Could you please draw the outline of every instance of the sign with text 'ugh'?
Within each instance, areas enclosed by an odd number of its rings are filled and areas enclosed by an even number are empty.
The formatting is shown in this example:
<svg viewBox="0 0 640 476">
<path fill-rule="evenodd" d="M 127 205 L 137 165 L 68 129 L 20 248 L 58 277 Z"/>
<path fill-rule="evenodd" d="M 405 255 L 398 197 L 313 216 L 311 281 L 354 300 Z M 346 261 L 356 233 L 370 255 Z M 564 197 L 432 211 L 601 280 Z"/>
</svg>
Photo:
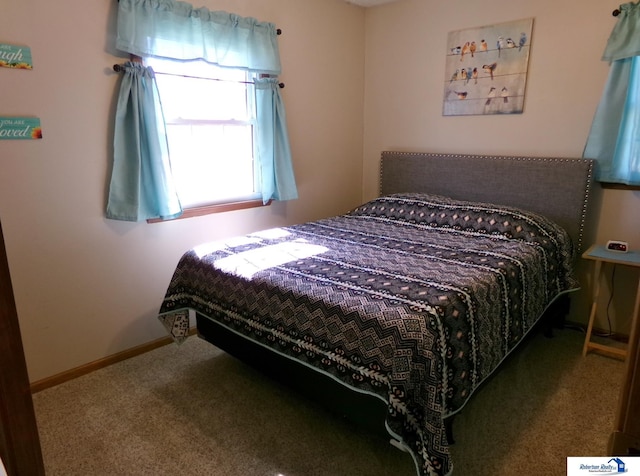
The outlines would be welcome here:
<svg viewBox="0 0 640 476">
<path fill-rule="evenodd" d="M 30 48 L 26 47 L 0 43 L 0 67 L 19 69 L 33 69 L 32 57 Z"/>
</svg>

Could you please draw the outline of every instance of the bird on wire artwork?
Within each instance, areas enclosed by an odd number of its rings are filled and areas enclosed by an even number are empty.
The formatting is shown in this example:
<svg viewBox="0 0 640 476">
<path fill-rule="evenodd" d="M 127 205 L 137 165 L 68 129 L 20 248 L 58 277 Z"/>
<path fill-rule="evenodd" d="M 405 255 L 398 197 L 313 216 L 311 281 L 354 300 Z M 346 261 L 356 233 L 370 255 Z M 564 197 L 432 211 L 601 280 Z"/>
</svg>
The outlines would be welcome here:
<svg viewBox="0 0 640 476">
<path fill-rule="evenodd" d="M 443 115 L 505 114 L 522 113 L 524 103 L 524 94 L 530 47 L 533 18 L 451 32 L 448 37 L 445 71 L 445 82 L 443 106 Z"/>
</svg>

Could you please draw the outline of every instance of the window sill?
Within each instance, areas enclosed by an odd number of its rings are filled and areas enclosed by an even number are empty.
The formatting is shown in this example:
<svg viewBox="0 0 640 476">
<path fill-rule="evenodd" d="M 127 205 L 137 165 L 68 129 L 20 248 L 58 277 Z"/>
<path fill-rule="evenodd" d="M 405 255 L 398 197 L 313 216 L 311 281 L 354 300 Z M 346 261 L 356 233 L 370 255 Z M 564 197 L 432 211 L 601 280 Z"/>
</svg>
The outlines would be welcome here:
<svg viewBox="0 0 640 476">
<path fill-rule="evenodd" d="M 262 200 L 246 200 L 248 201 L 243 201 L 209 205 L 189 208 L 184 209 L 182 214 L 178 217 L 170 219 L 166 219 L 156 218 L 147 220 L 147 223 L 158 223 L 202 216 L 211 214 L 244 209 L 261 207 L 266 206 L 270 206 L 273 200 L 269 200 L 266 204 L 263 204 Z"/>
<path fill-rule="evenodd" d="M 629 190 L 636 191 L 640 190 L 640 185 L 629 185 L 620 183 L 604 182 L 600 182 L 602 188 L 606 189 Z"/>
</svg>

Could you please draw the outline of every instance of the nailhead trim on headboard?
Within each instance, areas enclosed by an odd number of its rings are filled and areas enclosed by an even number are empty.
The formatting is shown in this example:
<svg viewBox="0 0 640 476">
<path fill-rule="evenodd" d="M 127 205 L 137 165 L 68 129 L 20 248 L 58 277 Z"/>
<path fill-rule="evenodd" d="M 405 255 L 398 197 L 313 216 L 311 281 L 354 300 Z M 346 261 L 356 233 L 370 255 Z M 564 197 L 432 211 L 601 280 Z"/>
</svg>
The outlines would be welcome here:
<svg viewBox="0 0 640 476">
<path fill-rule="evenodd" d="M 588 159 L 570 158 L 544 157 L 502 156 L 449 154 L 397 151 L 383 151 L 380 167 L 380 194 L 384 189 L 384 178 L 385 172 L 383 168 L 385 163 L 395 158 L 412 157 L 421 160 L 438 162 L 442 160 L 456 159 L 470 162 L 464 166 L 485 165 L 474 161 L 478 159 L 485 161 L 524 162 L 539 163 L 560 164 L 564 167 L 576 165 L 576 171 L 580 177 L 586 169 L 586 174 L 583 181 L 565 185 L 575 189 L 576 198 L 582 196 L 581 217 L 576 217 L 576 221 L 572 220 L 573 226 L 577 231 L 577 235 L 573 234 L 578 252 L 583 250 L 584 242 L 585 226 L 588 214 L 593 176 L 593 160 Z M 443 180 L 437 180 L 425 175 L 426 182 L 432 181 L 442 187 Z M 411 181 L 415 180 L 420 171 L 416 170 L 415 174 L 411 173 Z M 499 195 L 509 195 L 503 188 Z M 557 209 L 562 209 L 564 204 L 557 204 Z M 455 180 L 454 174 L 447 181 Z M 503 205 L 514 205 L 510 203 L 499 203 Z M 577 207 L 577 203 L 573 202 L 573 207 Z M 568 191 L 573 197 L 573 190 Z M 417 191 L 408 189 L 403 191 Z M 475 181 L 474 184 L 482 185 Z"/>
</svg>

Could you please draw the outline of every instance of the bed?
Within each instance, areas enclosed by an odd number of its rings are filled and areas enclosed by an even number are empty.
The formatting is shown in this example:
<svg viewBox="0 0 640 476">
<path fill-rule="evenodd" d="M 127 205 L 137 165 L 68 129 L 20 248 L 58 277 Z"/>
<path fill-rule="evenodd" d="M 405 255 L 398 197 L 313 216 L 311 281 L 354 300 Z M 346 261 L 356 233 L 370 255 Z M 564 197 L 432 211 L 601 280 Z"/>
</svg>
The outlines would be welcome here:
<svg viewBox="0 0 640 476">
<path fill-rule="evenodd" d="M 189 336 L 191 315 L 195 314 L 198 335 L 236 356 L 284 379 L 323 389 L 327 401 L 349 404 L 350 399 L 374 401 L 383 412 L 355 403 L 354 407 L 381 420 L 395 444 L 411 453 L 419 475 L 448 475 L 454 470 L 448 449 L 452 436 L 447 423 L 525 338 L 546 317 L 566 313 L 567 296 L 580 287 L 574 276 L 574 265 L 583 247 L 590 201 L 593 161 L 584 159 L 484 156 L 384 151 L 381 158 L 380 196 L 340 216 L 203 244 L 185 252 L 175 269 L 158 316 L 177 343 Z"/>
</svg>

